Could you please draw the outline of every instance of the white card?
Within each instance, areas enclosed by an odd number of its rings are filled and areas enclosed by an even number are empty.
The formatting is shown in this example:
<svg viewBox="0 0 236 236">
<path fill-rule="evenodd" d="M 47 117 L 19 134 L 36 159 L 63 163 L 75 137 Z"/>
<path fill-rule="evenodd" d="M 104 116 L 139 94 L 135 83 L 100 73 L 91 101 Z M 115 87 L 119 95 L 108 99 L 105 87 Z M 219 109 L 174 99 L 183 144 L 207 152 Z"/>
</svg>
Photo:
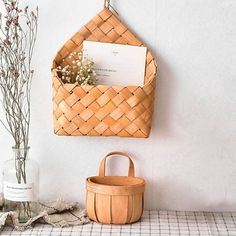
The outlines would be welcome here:
<svg viewBox="0 0 236 236">
<path fill-rule="evenodd" d="M 125 86 L 130 85 L 139 86 L 144 84 L 145 67 L 146 61 L 146 56 L 147 48 L 145 47 L 132 46 L 119 44 L 107 43 L 88 41 L 84 41 L 83 44 L 84 56 L 92 59 L 95 64 L 93 69 L 96 71 L 98 82 L 98 84 L 109 85 L 116 85 Z"/>
</svg>

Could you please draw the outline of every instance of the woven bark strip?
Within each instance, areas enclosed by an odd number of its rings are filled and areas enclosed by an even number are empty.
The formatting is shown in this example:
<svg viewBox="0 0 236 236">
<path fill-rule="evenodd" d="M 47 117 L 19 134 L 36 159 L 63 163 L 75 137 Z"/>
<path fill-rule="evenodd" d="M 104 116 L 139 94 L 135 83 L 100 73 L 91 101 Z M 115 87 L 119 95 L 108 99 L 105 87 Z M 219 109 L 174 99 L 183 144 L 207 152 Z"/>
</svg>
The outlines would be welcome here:
<svg viewBox="0 0 236 236">
<path fill-rule="evenodd" d="M 154 100 L 154 95 L 157 72 L 157 65 L 155 60 L 148 49 L 147 51 L 146 62 L 146 68 L 144 81 L 144 85 L 136 86 L 109 86 L 105 85 L 89 86 L 76 86 L 72 84 L 63 84 L 60 79 L 56 71 L 56 67 L 64 63 L 69 63 L 68 57 L 71 52 L 76 52 L 81 51 L 84 40 L 96 41 L 139 46 L 143 46 L 143 43 L 135 37 L 124 24 L 107 8 L 105 8 L 84 26 L 69 40 L 65 44 L 57 54 L 53 62 L 52 70 L 53 76 L 53 101 L 54 131 L 56 135 L 67 135 L 80 136 L 84 135 L 95 136 L 111 136 L 134 137 L 148 137 L 151 129 Z"/>
</svg>

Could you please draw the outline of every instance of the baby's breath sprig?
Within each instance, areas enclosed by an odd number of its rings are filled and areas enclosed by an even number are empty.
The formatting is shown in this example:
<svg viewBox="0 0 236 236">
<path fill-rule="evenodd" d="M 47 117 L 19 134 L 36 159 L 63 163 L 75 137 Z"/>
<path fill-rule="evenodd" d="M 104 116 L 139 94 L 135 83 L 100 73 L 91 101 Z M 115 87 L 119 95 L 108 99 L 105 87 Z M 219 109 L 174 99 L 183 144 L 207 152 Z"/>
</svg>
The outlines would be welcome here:
<svg viewBox="0 0 236 236">
<path fill-rule="evenodd" d="M 78 85 L 96 85 L 97 80 L 96 78 L 96 74 L 93 68 L 94 62 L 86 57 L 83 57 L 83 52 L 73 52 L 71 53 L 70 53 L 67 60 L 66 61 L 67 62 L 65 66 L 61 65 L 56 68 L 56 70 L 63 83 L 70 83 Z M 62 64 L 65 64 L 65 60 L 64 58 Z"/>
</svg>

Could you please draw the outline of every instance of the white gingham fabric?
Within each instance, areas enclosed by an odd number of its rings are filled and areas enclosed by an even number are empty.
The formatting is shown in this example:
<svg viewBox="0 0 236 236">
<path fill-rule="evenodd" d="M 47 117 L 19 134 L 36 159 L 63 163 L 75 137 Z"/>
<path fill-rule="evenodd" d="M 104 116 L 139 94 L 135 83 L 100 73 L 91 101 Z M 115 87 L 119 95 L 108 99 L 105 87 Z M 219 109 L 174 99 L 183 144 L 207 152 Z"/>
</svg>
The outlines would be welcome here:
<svg viewBox="0 0 236 236">
<path fill-rule="evenodd" d="M 85 225 L 61 228 L 57 228 L 46 224 L 37 224 L 31 229 L 22 232 L 16 231 L 9 227 L 2 228 L 0 235 L 5 236 L 17 235 L 22 236 L 40 235 L 45 236 L 86 236 L 163 236 L 232 236 L 236 236 L 236 212 L 198 212 L 166 211 L 157 211 L 144 211 L 144 213 L 141 221 L 130 225 L 106 225 L 98 224 L 93 222 Z"/>
</svg>

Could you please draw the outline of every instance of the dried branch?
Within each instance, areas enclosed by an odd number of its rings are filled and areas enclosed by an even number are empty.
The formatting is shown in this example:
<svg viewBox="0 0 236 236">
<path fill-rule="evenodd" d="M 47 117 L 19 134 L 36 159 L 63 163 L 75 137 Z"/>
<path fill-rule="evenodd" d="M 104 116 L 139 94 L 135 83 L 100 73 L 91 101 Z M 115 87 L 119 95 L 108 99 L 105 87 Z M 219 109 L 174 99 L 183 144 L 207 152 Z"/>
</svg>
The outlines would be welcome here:
<svg viewBox="0 0 236 236">
<path fill-rule="evenodd" d="M 1 98 L 2 106 L 5 116 L 5 121 L 0 121 L 6 129 L 11 135 L 17 148 L 28 146 L 29 138 L 30 112 L 30 95 L 33 72 L 31 65 L 34 48 L 37 34 L 38 12 L 38 8 L 34 11 L 29 11 L 28 6 L 23 9 L 19 8 L 19 0 L 2 0 L 4 7 L 4 14 L 0 11 L 0 89 L 2 96 Z"/>
</svg>

